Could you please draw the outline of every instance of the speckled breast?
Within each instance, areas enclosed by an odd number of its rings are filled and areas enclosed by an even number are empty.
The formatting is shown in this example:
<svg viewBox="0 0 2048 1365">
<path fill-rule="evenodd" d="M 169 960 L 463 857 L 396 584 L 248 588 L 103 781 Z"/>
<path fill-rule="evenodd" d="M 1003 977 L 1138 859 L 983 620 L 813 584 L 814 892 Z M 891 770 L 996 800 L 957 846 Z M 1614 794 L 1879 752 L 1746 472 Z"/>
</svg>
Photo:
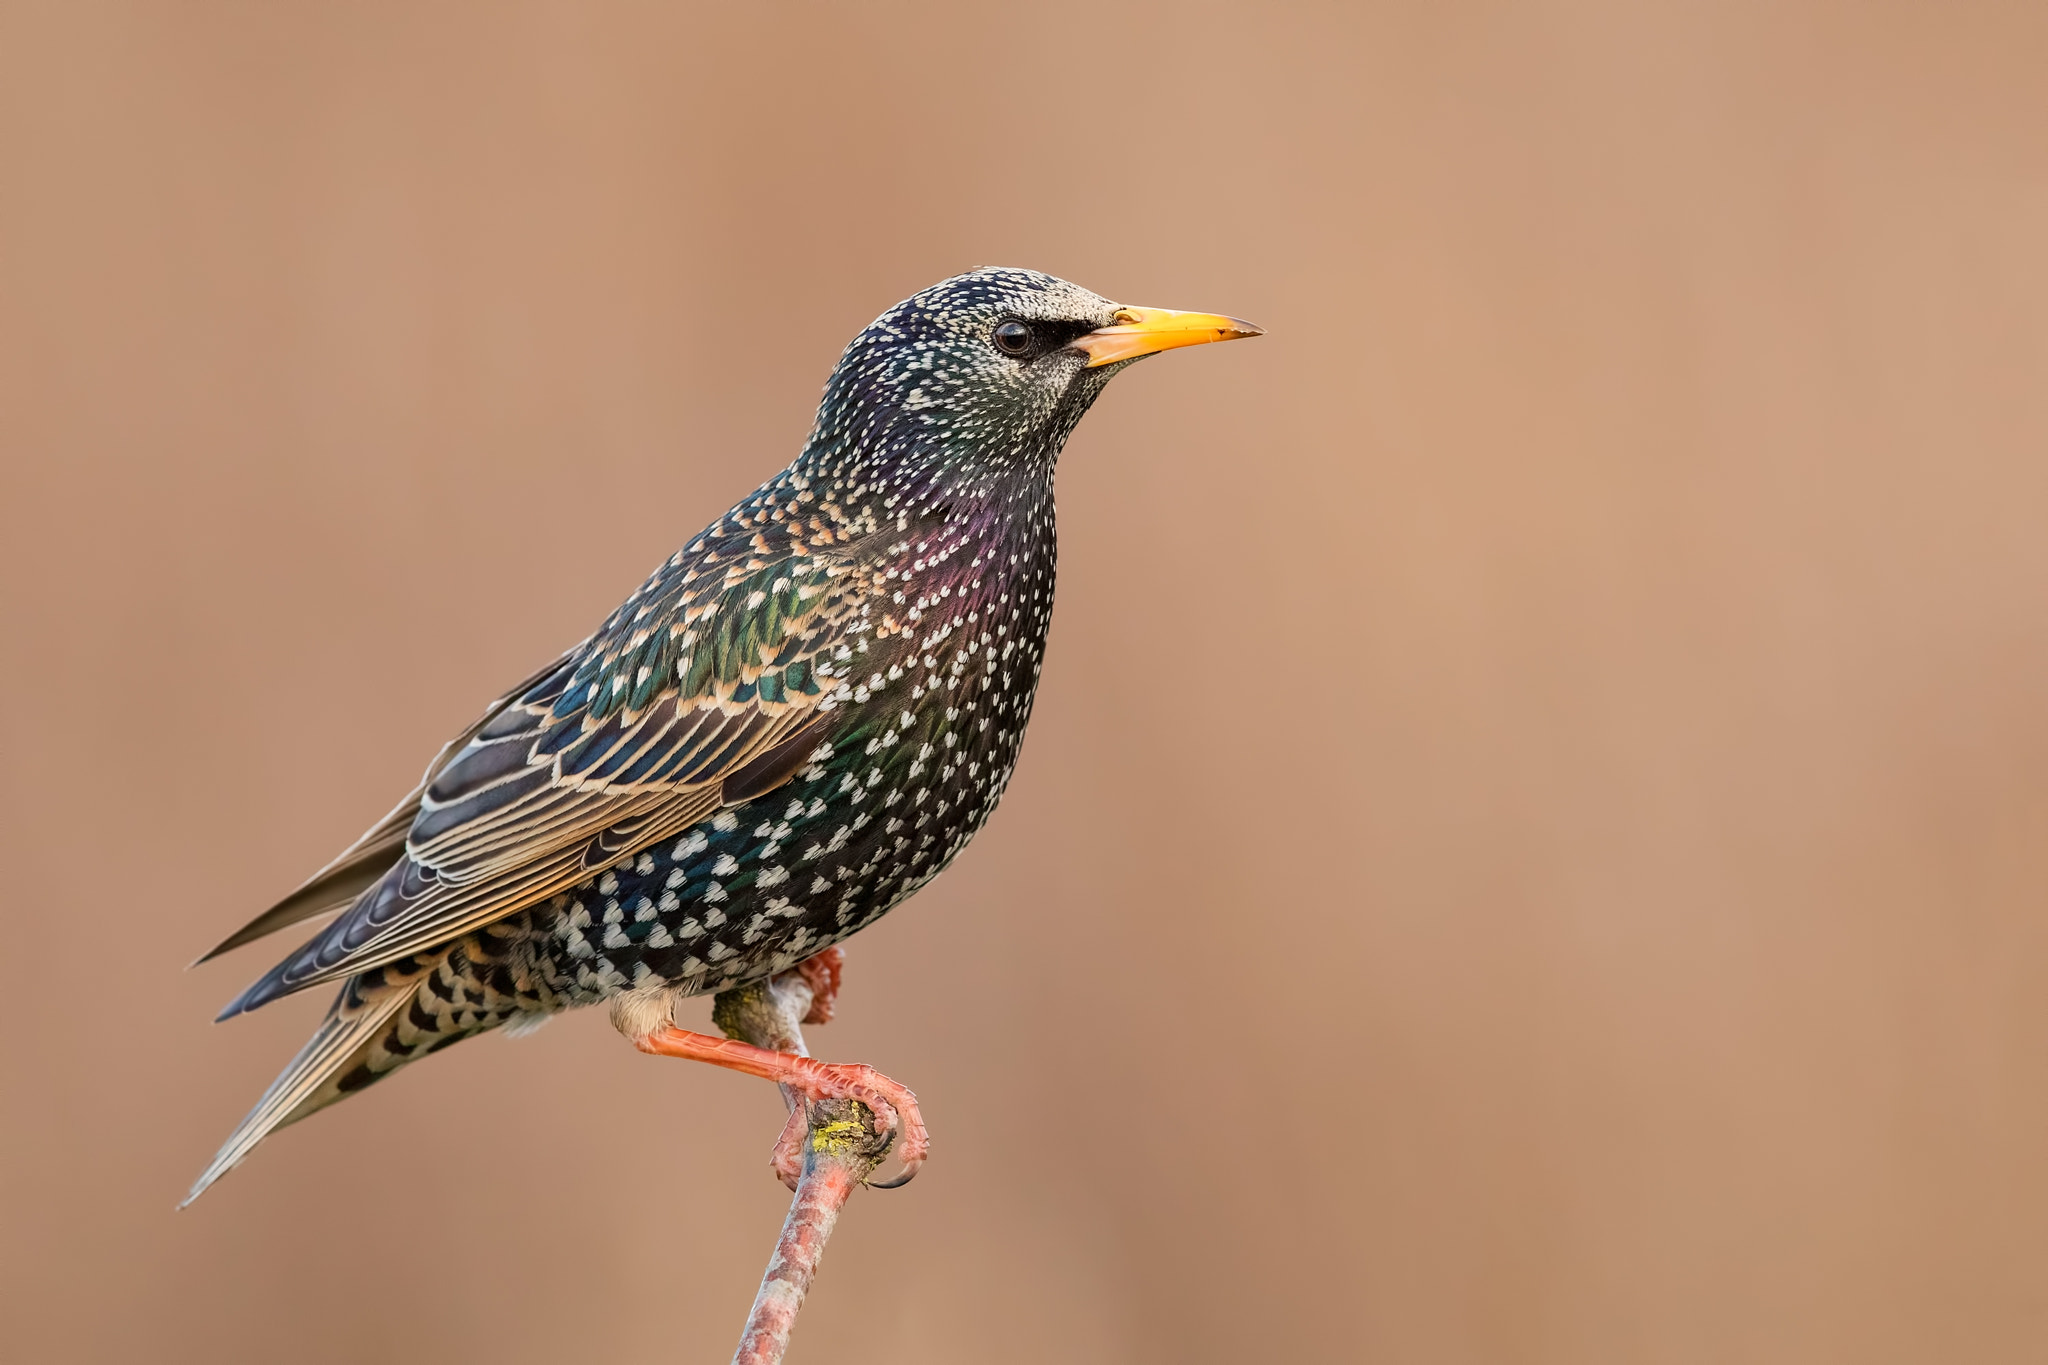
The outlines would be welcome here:
<svg viewBox="0 0 2048 1365">
<path fill-rule="evenodd" d="M 626 989 L 664 985 L 700 994 L 781 971 L 869 924 L 942 871 L 992 813 L 1011 776 L 1030 712 L 1052 606 L 1053 556 L 1049 540 L 1041 547 L 1006 549 L 949 572 L 906 571 L 895 629 L 873 641 L 813 762 L 782 788 L 718 814 L 529 913 L 549 945 L 542 969 L 573 1002 L 586 1003 Z"/>
</svg>

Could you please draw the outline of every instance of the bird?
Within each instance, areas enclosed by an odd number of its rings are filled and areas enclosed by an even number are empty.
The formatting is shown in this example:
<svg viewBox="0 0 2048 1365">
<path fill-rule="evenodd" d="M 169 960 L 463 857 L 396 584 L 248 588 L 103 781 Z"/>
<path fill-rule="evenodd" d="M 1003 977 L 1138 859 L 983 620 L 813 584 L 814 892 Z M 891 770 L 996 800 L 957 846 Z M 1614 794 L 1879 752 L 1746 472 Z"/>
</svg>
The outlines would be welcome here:
<svg viewBox="0 0 2048 1365">
<path fill-rule="evenodd" d="M 642 1052 L 701 1060 L 780 1082 L 807 1099 L 857 1098 L 889 1129 L 907 1180 L 930 1149 L 914 1092 L 865 1065 L 829 1063 L 680 1029 L 678 1002 L 801 970 L 829 1012 L 842 942 L 930 883 L 986 823 L 1009 783 L 1032 708 L 1053 608 L 1056 560 L 1054 470 L 1064 442 L 1115 373 L 1164 350 L 1259 335 L 1263 329 L 1228 316 L 1123 305 L 1037 270 L 989 266 L 943 280 L 883 312 L 843 350 L 797 458 L 676 550 L 591 635 L 498 697 L 433 759 L 416 789 L 341 855 L 198 961 L 328 913 L 336 917 L 229 1003 L 222 1021 L 308 988 L 339 983 L 338 996 L 312 1036 L 222 1145 L 184 1200 L 189 1204 L 270 1135 L 465 1037 L 530 1031 L 565 1009 L 604 1003 L 616 1028 Z"/>
</svg>

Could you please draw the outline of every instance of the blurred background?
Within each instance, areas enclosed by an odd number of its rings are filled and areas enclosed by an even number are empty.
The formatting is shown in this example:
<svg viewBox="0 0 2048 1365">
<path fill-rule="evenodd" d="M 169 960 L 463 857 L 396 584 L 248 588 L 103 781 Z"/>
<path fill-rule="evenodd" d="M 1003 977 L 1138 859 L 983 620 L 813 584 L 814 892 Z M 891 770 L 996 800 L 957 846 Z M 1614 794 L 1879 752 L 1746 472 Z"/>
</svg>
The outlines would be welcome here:
<svg viewBox="0 0 2048 1365">
<path fill-rule="evenodd" d="M 1060 477 L 1063 594 L 1031 739 L 1006 806 L 948 876 L 852 945 L 840 1021 L 812 1034 L 821 1055 L 876 1063 L 924 1096 L 937 1156 L 911 1189 L 855 1199 L 797 1332 L 793 1361 L 2013 1362 L 2048 1348 L 2048 8 L 2018 4 L 1618 3 L 1273 5 L 95 4 L 0 4 L 0 760 L 6 983 L 0 1002 L 0 1313 L 13 1359 L 73 1361 L 714 1360 L 730 1352 L 787 1199 L 765 1167 L 781 1107 L 760 1082 L 637 1056 L 589 1011 L 523 1041 L 477 1040 L 278 1137 L 190 1211 L 173 1204 L 326 1006 L 318 991 L 220 1028 L 208 1020 L 295 935 L 187 973 L 186 963 L 352 840 L 496 691 L 586 632 L 671 549 L 795 453 L 838 349 L 887 304 L 985 262 L 1040 267 L 1124 301 L 1252 317 L 1266 339 L 1168 356 L 1120 379 L 1068 447 Z"/>
</svg>

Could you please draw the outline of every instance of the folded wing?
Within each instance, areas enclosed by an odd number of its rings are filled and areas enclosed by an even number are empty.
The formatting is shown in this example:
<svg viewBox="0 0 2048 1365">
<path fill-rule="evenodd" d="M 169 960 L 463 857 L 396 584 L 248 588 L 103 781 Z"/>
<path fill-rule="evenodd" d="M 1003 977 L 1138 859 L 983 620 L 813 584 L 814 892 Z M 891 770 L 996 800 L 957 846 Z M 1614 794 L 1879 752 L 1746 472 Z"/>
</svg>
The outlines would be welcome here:
<svg viewBox="0 0 2048 1365">
<path fill-rule="evenodd" d="M 591 639 L 492 709 L 429 774 L 420 792 L 299 892 L 223 944 L 217 952 L 354 895 L 341 917 L 239 996 L 220 1017 L 242 1013 L 304 987 L 353 975 L 450 940 L 568 888 L 713 814 L 721 804 L 750 798 L 793 776 L 824 737 L 844 678 L 866 667 L 874 589 L 849 559 L 799 553 L 726 555 L 685 552 L 649 580 Z M 409 812 L 401 845 L 392 829 Z"/>
</svg>

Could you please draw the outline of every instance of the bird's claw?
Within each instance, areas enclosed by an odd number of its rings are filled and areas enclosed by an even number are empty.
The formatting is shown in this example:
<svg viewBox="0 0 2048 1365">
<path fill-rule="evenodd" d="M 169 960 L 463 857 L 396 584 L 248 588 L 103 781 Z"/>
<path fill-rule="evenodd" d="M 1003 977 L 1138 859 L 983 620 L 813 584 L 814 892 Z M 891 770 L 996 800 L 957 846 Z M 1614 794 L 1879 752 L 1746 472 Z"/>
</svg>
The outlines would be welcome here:
<svg viewBox="0 0 2048 1365">
<path fill-rule="evenodd" d="M 794 1192 L 798 1185 L 803 1167 L 805 1142 L 808 1134 L 808 1115 L 806 1103 L 799 1099 L 791 1108 L 788 1119 L 771 1152 L 771 1168 L 784 1186 Z"/>
<path fill-rule="evenodd" d="M 891 1180 L 866 1182 L 874 1189 L 898 1188 L 911 1181 L 929 1154 L 930 1140 L 914 1093 L 868 1065 L 809 1062 L 799 1075 L 785 1081 L 798 1099 L 771 1153 L 771 1167 L 784 1185 L 794 1190 L 801 1175 L 809 1132 L 808 1104 L 827 1099 L 853 1099 L 867 1108 L 872 1115 L 874 1132 L 887 1138 L 884 1150 L 895 1149 L 904 1169 Z"/>
</svg>

